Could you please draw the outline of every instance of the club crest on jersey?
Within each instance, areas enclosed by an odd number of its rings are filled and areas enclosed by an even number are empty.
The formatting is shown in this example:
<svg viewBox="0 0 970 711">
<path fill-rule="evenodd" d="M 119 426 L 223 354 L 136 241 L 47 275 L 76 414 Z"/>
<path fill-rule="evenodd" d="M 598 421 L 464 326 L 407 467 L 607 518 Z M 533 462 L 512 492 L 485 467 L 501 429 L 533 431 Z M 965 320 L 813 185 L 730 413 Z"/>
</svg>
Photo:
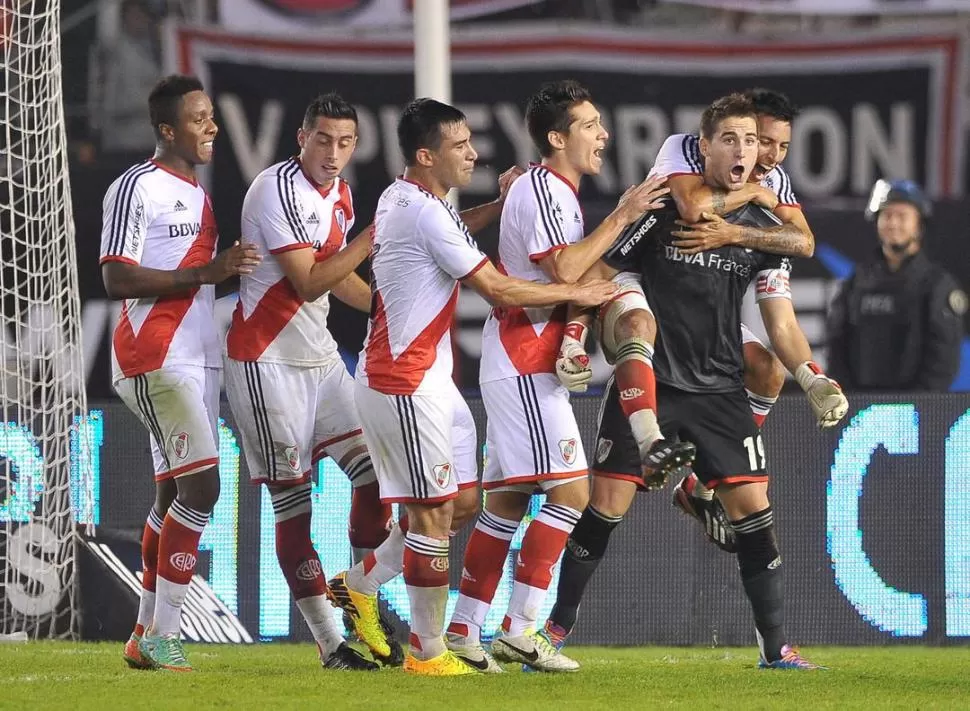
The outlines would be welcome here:
<svg viewBox="0 0 970 711">
<path fill-rule="evenodd" d="M 185 431 L 171 437 L 172 448 L 175 455 L 178 459 L 183 460 L 188 456 L 190 437 Z"/>
<path fill-rule="evenodd" d="M 433 466 L 433 474 L 438 485 L 442 487 L 446 486 L 450 480 L 451 472 L 451 467 L 450 462 Z"/>
<path fill-rule="evenodd" d="M 300 471 L 300 457 L 298 448 L 293 445 L 281 445 L 283 455 L 288 465 L 293 471 L 298 472 Z"/>
<path fill-rule="evenodd" d="M 612 440 L 604 438 L 600 438 L 597 445 L 596 456 L 597 462 L 600 463 L 604 462 L 610 454 L 613 444 Z"/>
<path fill-rule="evenodd" d="M 574 437 L 569 439 L 561 440 L 559 442 L 559 446 L 564 462 L 569 465 L 573 464 L 576 458 L 577 450 L 577 441 Z"/>
<path fill-rule="evenodd" d="M 334 216 L 337 224 L 342 234 L 346 235 L 347 227 L 347 221 L 345 213 L 342 207 L 337 207 L 334 213 Z"/>
</svg>

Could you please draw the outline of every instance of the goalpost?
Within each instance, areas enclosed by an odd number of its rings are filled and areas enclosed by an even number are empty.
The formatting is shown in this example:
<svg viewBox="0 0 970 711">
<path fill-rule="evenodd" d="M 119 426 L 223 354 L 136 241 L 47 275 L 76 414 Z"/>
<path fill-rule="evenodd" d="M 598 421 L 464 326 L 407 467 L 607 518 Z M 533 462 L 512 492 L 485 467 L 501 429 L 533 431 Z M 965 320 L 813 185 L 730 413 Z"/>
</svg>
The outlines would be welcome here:
<svg viewBox="0 0 970 711">
<path fill-rule="evenodd" d="M 80 353 L 80 309 L 62 97 L 60 39 L 60 0 L 7 0 L 0 4 L 0 41 L 2 45 L 2 77 L 0 87 L 0 299 L 3 308 L 0 324 L 0 638 L 76 637 L 80 628 L 75 590 L 75 511 L 83 522 L 90 472 L 83 368 Z"/>
</svg>

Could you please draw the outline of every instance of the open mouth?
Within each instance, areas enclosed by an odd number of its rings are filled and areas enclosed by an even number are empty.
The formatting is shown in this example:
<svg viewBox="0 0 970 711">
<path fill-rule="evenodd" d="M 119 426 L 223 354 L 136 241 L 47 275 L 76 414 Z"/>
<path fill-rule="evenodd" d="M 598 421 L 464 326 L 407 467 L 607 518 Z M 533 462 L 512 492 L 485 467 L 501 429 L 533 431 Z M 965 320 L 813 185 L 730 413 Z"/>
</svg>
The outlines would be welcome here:
<svg viewBox="0 0 970 711">
<path fill-rule="evenodd" d="M 730 172 L 733 179 L 737 181 L 741 181 L 743 179 L 745 171 L 743 164 L 737 164 L 732 167 Z"/>
<path fill-rule="evenodd" d="M 604 150 L 604 148 L 600 147 L 602 148 L 598 148 L 594 149 L 593 153 L 594 157 L 599 158 L 597 159 L 602 159 L 602 154 Z"/>
</svg>

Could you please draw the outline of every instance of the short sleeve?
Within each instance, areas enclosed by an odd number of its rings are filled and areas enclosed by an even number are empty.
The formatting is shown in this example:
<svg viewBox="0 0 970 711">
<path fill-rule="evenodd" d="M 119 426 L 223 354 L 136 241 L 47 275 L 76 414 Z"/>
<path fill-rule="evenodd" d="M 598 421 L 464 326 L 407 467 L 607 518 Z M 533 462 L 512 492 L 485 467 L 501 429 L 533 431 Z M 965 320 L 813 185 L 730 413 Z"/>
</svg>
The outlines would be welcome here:
<svg viewBox="0 0 970 711">
<path fill-rule="evenodd" d="M 139 178 L 139 172 L 122 177 L 110 186 L 103 201 L 103 220 L 100 253 L 100 263 L 115 261 L 137 265 L 141 263 L 148 227 L 151 221 L 151 202 L 146 188 Z"/>
<path fill-rule="evenodd" d="M 538 262 L 550 254 L 567 246 L 563 208 L 556 199 L 549 183 L 549 175 L 546 171 L 530 170 L 528 174 L 530 191 L 517 193 L 514 205 L 516 221 L 524 233 L 524 238 L 530 261 Z"/>
<path fill-rule="evenodd" d="M 291 177 L 281 170 L 274 174 L 262 176 L 257 184 L 252 187 L 253 194 L 244 209 L 247 214 L 244 221 L 253 224 L 258 230 L 269 252 L 275 254 L 295 249 L 312 247 L 312 241 L 306 228 L 306 219 L 303 203 L 296 191 Z"/>
<path fill-rule="evenodd" d="M 459 280 L 469 277 L 489 260 L 481 251 L 456 212 L 441 203 L 431 203 L 423 208 L 418 218 L 418 230 L 427 250 L 438 265 L 453 278 Z"/>
<path fill-rule="evenodd" d="M 602 260 L 609 266 L 620 271 L 638 271 L 642 258 L 643 253 L 659 222 L 657 214 L 653 212 L 646 212 L 639 219 L 627 226 L 603 256 Z"/>
<path fill-rule="evenodd" d="M 670 177 L 679 175 L 702 174 L 703 170 L 697 136 L 689 134 L 675 134 L 667 138 L 662 145 L 657 155 L 653 166 L 650 171 L 651 175 L 664 175 Z"/>
<path fill-rule="evenodd" d="M 792 187 L 790 178 L 785 171 L 780 165 L 772 169 L 765 177 L 762 181 L 762 185 L 772 190 L 778 199 L 779 205 L 793 207 L 799 207 L 800 205 Z"/>
<path fill-rule="evenodd" d="M 766 256 L 757 275 L 755 293 L 756 303 L 765 299 L 782 298 L 791 299 L 790 281 L 791 263 L 789 258 L 776 255 L 764 255 Z"/>
</svg>

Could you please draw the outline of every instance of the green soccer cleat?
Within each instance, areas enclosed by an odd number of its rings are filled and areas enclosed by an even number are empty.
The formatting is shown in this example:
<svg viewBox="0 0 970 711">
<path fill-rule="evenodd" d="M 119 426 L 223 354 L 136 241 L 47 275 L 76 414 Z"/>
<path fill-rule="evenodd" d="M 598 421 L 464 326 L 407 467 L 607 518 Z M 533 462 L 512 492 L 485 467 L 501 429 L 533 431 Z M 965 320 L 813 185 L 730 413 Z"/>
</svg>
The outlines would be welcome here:
<svg viewBox="0 0 970 711">
<path fill-rule="evenodd" d="M 194 670 L 185 656 L 184 649 L 181 641 L 177 635 L 159 636 L 161 635 L 150 636 L 146 633 L 142 638 L 138 646 L 139 651 L 149 664 L 151 669 L 155 669 L 179 672 L 188 672 Z"/>
</svg>

